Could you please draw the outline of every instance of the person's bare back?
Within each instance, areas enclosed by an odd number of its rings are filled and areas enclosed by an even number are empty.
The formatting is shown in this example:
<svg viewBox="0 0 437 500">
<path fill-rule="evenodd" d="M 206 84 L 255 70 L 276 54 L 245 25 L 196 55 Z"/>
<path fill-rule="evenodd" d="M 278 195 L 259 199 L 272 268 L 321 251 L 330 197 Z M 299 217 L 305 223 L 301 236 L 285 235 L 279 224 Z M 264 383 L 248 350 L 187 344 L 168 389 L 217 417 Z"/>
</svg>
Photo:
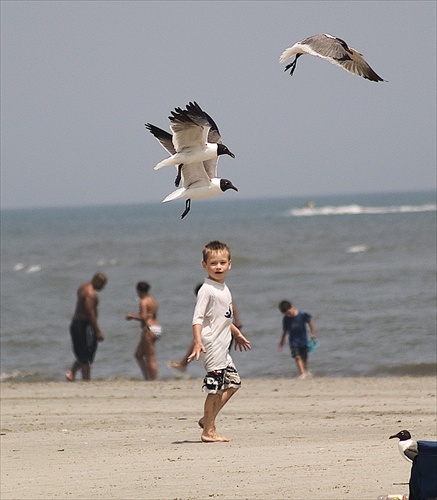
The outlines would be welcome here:
<svg viewBox="0 0 437 500">
<path fill-rule="evenodd" d="M 99 341 L 103 341 L 104 337 L 99 327 L 97 319 L 98 297 L 97 292 L 103 289 L 107 281 L 107 277 L 102 273 L 95 274 L 90 282 L 83 283 L 79 288 L 77 292 L 77 300 L 75 312 L 72 319 L 80 321 L 88 321 L 94 329 L 96 336 Z"/>
<path fill-rule="evenodd" d="M 142 310 L 146 312 L 146 325 L 148 326 L 155 325 L 159 324 L 157 317 L 158 311 L 158 305 L 156 301 L 153 296 L 147 295 L 142 298 L 141 301 Z"/>
<path fill-rule="evenodd" d="M 154 297 L 149 294 L 150 285 L 146 282 L 142 281 L 137 283 L 136 289 L 140 301 L 138 314 L 126 313 L 125 320 L 135 320 L 140 322 L 141 326 L 141 337 L 135 352 L 135 356 L 145 380 L 156 380 L 158 375 L 155 351 L 155 343 L 161 333 L 161 328 L 158 319 L 158 304 Z"/>
<path fill-rule="evenodd" d="M 77 292 L 77 302 L 75 312 L 72 319 L 79 320 L 90 320 L 90 310 L 94 311 L 94 313 L 97 317 L 98 296 L 96 292 L 91 283 L 83 283 L 79 288 Z"/>
</svg>

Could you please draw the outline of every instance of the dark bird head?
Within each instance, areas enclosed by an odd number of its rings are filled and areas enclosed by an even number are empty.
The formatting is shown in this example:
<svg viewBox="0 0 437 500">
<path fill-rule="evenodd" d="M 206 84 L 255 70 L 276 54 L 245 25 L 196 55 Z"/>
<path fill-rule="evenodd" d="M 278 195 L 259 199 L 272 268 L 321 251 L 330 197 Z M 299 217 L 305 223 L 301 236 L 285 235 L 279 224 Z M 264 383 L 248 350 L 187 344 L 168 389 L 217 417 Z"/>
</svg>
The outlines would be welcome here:
<svg viewBox="0 0 437 500">
<path fill-rule="evenodd" d="M 409 431 L 405 430 L 402 430 L 396 434 L 389 437 L 389 439 L 395 438 L 399 438 L 400 441 L 405 441 L 411 439 L 411 435 Z"/>
<path fill-rule="evenodd" d="M 232 189 L 238 192 L 238 189 L 227 179 L 220 179 L 220 189 L 224 192 L 230 189 Z"/>
<path fill-rule="evenodd" d="M 232 157 L 233 158 L 235 158 L 235 156 L 226 146 L 222 144 L 218 144 L 217 147 L 217 156 L 226 154 Z"/>
</svg>

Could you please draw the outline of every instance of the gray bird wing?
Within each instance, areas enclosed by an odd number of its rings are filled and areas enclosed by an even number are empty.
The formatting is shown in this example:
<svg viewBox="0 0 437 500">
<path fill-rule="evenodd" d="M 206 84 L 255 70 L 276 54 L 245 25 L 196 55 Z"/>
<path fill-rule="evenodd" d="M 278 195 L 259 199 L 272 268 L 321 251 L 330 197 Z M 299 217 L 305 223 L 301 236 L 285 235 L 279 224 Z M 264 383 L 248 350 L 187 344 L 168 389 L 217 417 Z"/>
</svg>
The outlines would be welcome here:
<svg viewBox="0 0 437 500">
<path fill-rule="evenodd" d="M 220 157 L 218 157 L 203 162 L 204 169 L 209 178 L 217 177 L 217 166 L 219 158 Z"/>
<path fill-rule="evenodd" d="M 182 184 L 184 188 L 197 187 L 208 186 L 210 182 L 210 178 L 207 174 L 202 162 L 196 162 L 198 163 L 183 164 L 181 171 L 182 179 Z"/>
<path fill-rule="evenodd" d="M 344 41 L 331 35 L 325 34 L 320 34 L 309 37 L 299 43 L 302 45 L 306 45 L 314 52 L 321 57 L 326 58 L 330 58 L 338 60 L 341 60 L 345 58 L 349 58 L 349 48 Z"/>
<path fill-rule="evenodd" d="M 412 462 L 414 459 L 418 454 L 418 447 L 416 442 L 413 442 L 404 452 L 404 453 Z"/>
<path fill-rule="evenodd" d="M 350 54 L 351 58 L 347 60 L 343 60 L 338 62 L 344 69 L 350 72 L 358 75 L 366 79 L 373 81 L 384 81 L 370 66 L 365 60 L 360 53 L 359 53 L 354 49 L 350 48 L 351 53 Z"/>
<path fill-rule="evenodd" d="M 172 135 L 169 133 L 149 123 L 145 124 L 146 128 L 150 131 L 159 142 L 164 149 L 171 155 L 176 153 L 172 140 Z"/>
<path fill-rule="evenodd" d="M 325 59 L 351 73 L 355 74 L 372 81 L 384 81 L 370 66 L 359 52 L 348 46 L 346 42 L 341 39 L 328 34 L 318 34 L 307 38 L 295 44 L 290 48 L 285 50 L 281 56 L 280 62 L 283 62 L 294 54 L 308 54 L 317 56 Z"/>
<path fill-rule="evenodd" d="M 222 143 L 220 134 L 217 126 L 215 122 L 210 115 L 203 111 L 195 101 L 190 103 L 186 106 L 186 110 L 190 116 L 194 121 L 198 117 L 203 119 L 209 124 L 210 128 L 207 139 L 209 143 Z"/>
<path fill-rule="evenodd" d="M 209 123 L 210 127 L 207 139 L 209 143 L 214 143 L 221 144 L 222 142 L 220 133 L 218 127 L 215 122 L 210 115 L 203 111 L 198 104 L 194 101 L 189 103 L 186 107 L 187 112 L 192 115 L 196 115 L 203 116 Z M 203 163 L 205 170 L 209 178 L 217 177 L 217 166 L 219 157 L 213 159 L 205 161 Z"/>
<path fill-rule="evenodd" d="M 183 151 L 184 149 L 204 147 L 207 141 L 209 131 L 211 126 L 203 111 L 200 112 L 196 109 L 190 112 L 189 112 L 180 108 L 176 108 L 169 117 L 171 123 L 170 127 L 173 133 L 173 144 L 177 152 Z"/>
</svg>

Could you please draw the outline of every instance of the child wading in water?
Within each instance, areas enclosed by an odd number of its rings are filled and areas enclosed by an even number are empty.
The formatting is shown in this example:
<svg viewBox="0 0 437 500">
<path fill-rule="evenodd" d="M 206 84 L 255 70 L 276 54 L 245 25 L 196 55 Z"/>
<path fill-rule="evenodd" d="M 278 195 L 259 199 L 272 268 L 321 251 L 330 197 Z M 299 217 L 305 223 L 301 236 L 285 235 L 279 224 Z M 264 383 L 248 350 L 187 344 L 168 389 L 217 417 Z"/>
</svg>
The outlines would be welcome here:
<svg viewBox="0 0 437 500">
<path fill-rule="evenodd" d="M 308 341 L 306 324 L 308 325 L 311 332 L 311 338 L 314 342 L 316 338 L 316 329 L 311 315 L 303 311 L 299 310 L 289 301 L 284 300 L 279 303 L 279 309 L 283 315 L 283 330 L 279 345 L 279 350 L 282 350 L 288 334 L 292 358 L 294 358 L 299 372 L 299 379 L 306 379 L 310 374 L 308 370 L 308 352 L 307 341 Z"/>
<path fill-rule="evenodd" d="M 250 349 L 250 343 L 233 323 L 232 295 L 225 283 L 226 276 L 231 267 L 231 256 L 229 246 L 214 240 L 206 245 L 203 251 L 202 266 L 208 275 L 198 293 L 192 322 L 194 342 L 193 351 L 188 357 L 188 361 L 202 357 L 206 373 L 203 383 L 203 390 L 207 395 L 204 406 L 204 415 L 199 421 L 199 425 L 203 430 L 201 438 L 203 442 L 226 442 L 230 440 L 216 432 L 215 421 L 219 412 L 241 385 L 241 380 L 229 353 L 229 348 L 233 337 L 235 348 L 242 350 Z"/>
</svg>

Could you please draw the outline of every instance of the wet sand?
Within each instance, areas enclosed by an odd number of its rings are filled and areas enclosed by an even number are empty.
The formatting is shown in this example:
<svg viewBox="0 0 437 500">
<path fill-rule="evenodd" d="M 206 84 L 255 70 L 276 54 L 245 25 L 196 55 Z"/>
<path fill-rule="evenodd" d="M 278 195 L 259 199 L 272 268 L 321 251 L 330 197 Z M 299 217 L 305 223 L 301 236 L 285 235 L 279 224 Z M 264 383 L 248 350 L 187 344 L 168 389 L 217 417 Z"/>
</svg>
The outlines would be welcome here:
<svg viewBox="0 0 437 500">
<path fill-rule="evenodd" d="M 432 377 L 385 378 L 338 378 L 243 380 L 243 385 L 218 417 L 216 430 L 232 440 L 228 443 L 202 443 L 197 422 L 202 414 L 204 397 L 199 379 L 162 381 L 149 383 L 138 380 L 111 380 L 69 383 L 65 382 L 1 383 L 1 499 L 8 499 L 293 499 L 376 499 L 380 494 L 408 493 L 408 483 L 411 466 L 398 453 L 396 440 L 388 440 L 389 435 L 408 428 L 415 439 L 436 440 L 436 379 Z"/>
</svg>

